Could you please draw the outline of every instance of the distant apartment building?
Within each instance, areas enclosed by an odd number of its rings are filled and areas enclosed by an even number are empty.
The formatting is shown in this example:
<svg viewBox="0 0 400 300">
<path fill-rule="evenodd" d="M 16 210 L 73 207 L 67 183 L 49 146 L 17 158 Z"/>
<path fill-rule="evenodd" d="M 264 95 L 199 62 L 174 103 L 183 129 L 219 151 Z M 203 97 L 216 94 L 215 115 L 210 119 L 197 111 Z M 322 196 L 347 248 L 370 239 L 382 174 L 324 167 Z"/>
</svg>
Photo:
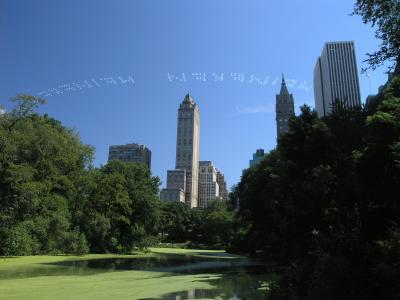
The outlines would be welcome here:
<svg viewBox="0 0 400 300">
<path fill-rule="evenodd" d="M 277 139 L 284 133 L 288 132 L 289 128 L 289 120 L 294 114 L 294 102 L 293 95 L 289 93 L 283 76 L 282 74 L 282 79 L 280 93 L 276 95 L 276 119 L 277 135 Z"/>
<path fill-rule="evenodd" d="M 211 161 L 199 161 L 199 201 L 198 206 L 203 208 L 207 207 L 209 202 L 215 200 L 219 200 L 219 186 L 217 180 L 217 175 L 218 171 L 213 165 Z"/>
<path fill-rule="evenodd" d="M 186 170 L 167 170 L 167 183 L 166 188 L 161 190 L 160 197 L 160 201 L 173 201 L 185 203 L 185 199 L 186 175 Z"/>
<path fill-rule="evenodd" d="M 228 191 L 227 186 L 224 175 L 219 171 L 217 169 L 217 181 L 219 188 L 219 196 L 220 200 L 226 201 L 229 199 L 228 195 Z"/>
<path fill-rule="evenodd" d="M 249 162 L 249 166 L 250 168 L 259 163 L 265 156 L 264 149 L 257 149 L 255 153 L 254 152 L 253 157 Z"/>
<path fill-rule="evenodd" d="M 321 55 L 316 62 L 314 70 L 314 78 L 313 82 L 315 103 L 315 107 L 319 116 L 322 117 L 330 114 L 335 101 L 340 101 L 346 107 L 352 107 L 361 105 L 359 83 L 354 42 L 352 41 L 343 41 L 341 42 L 329 42 L 324 45 Z"/>
<path fill-rule="evenodd" d="M 163 201 L 168 201 L 185 203 L 185 191 L 182 189 L 172 189 L 164 188 L 160 193 L 160 200 Z"/>
<path fill-rule="evenodd" d="M 147 165 L 148 168 L 151 169 L 151 151 L 144 145 L 133 143 L 129 144 L 123 145 L 113 145 L 109 147 L 108 161 L 116 160 L 120 160 L 126 162 L 141 162 Z"/>
</svg>

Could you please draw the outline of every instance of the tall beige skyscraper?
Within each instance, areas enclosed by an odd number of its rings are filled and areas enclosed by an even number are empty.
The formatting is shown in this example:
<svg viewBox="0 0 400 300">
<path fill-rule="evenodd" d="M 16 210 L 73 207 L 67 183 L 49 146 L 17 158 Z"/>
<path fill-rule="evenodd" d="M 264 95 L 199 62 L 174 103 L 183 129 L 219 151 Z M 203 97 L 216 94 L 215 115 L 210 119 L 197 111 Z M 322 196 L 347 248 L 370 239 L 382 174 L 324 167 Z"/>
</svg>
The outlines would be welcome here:
<svg viewBox="0 0 400 300">
<path fill-rule="evenodd" d="M 185 202 L 189 204 L 192 208 L 198 206 L 198 187 L 199 165 L 200 116 L 198 107 L 192 97 L 188 93 L 185 97 L 178 110 L 177 138 L 176 145 L 176 170 L 186 170 Z"/>
</svg>

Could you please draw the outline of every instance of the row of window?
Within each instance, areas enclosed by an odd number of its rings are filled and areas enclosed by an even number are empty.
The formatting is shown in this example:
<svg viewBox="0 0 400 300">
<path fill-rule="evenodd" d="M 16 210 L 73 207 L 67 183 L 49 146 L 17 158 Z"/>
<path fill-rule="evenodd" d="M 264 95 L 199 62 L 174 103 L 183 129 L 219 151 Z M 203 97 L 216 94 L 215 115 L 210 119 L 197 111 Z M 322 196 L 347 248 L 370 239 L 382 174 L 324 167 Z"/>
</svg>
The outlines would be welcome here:
<svg viewBox="0 0 400 300">
<path fill-rule="evenodd" d="M 192 157 L 192 153 L 187 153 L 187 156 L 185 151 L 182 151 L 182 156 L 180 152 L 177 153 L 177 157 L 179 158 L 183 157 L 181 158 L 185 158 L 187 157 L 189 159 L 193 158 Z"/>
<path fill-rule="evenodd" d="M 189 140 L 185 139 L 178 139 L 178 145 L 181 145 L 181 141 L 183 145 L 190 144 L 188 145 L 192 145 L 192 139 L 187 139 Z"/>
</svg>

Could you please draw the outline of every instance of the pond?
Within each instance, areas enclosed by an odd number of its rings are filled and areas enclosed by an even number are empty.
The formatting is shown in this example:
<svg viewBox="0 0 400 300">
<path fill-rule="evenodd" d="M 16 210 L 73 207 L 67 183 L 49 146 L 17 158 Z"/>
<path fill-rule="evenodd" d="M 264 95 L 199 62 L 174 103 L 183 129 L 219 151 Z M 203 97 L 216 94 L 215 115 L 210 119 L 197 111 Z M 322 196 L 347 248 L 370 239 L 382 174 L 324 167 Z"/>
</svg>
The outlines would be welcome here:
<svg viewBox="0 0 400 300">
<path fill-rule="evenodd" d="M 160 280 L 166 278 L 179 281 L 186 276 L 194 275 L 193 280 L 201 282 L 205 287 L 194 287 L 184 284 L 177 284 L 175 291 L 161 294 L 156 297 L 141 297 L 147 293 L 141 293 L 142 296 L 128 298 L 141 300 L 160 299 L 176 300 L 193 299 L 248 299 L 257 300 L 266 298 L 268 284 L 272 278 L 266 266 L 246 258 L 235 256 L 222 252 L 193 251 L 186 253 L 163 253 L 161 249 L 160 252 L 154 252 L 147 255 L 106 257 L 99 256 L 86 258 L 68 258 L 57 261 L 42 262 L 26 266 L 22 265 L 9 272 L 0 272 L 0 283 L 5 280 L 10 280 L 32 278 L 68 277 L 81 276 L 88 277 L 99 274 L 132 271 L 140 271 L 140 274 L 153 274 L 151 280 L 158 276 Z M 137 289 L 142 289 L 144 284 L 140 283 Z"/>
</svg>

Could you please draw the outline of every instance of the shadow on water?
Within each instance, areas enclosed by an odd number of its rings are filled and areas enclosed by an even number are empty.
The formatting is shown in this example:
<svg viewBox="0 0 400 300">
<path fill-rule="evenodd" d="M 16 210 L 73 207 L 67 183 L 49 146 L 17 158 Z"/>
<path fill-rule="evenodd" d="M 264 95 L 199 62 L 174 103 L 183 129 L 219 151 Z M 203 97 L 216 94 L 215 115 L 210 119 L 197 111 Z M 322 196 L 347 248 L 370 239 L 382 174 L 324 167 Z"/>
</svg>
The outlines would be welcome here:
<svg viewBox="0 0 400 300">
<path fill-rule="evenodd" d="M 223 274 L 218 278 L 214 278 L 206 280 L 214 287 L 209 289 L 191 289 L 169 293 L 157 298 L 144 298 L 139 300 L 173 300 L 206 299 L 246 300 L 258 300 L 265 299 L 267 294 L 267 285 L 273 278 L 271 275 L 254 273 L 247 271 L 243 271 L 235 273 L 227 273 Z"/>
<path fill-rule="evenodd" d="M 162 253 L 156 253 L 147 257 L 122 257 L 106 258 L 84 259 L 69 259 L 57 262 L 37 264 L 19 267 L 10 272 L 0 272 L 0 280 L 5 279 L 12 279 L 43 276 L 58 276 L 79 275 L 83 276 L 116 271 L 136 270 L 158 272 L 188 274 L 200 274 L 206 272 L 212 273 L 223 272 L 229 270 L 234 270 L 237 268 L 263 268 L 263 267 L 247 259 L 239 257 L 231 257 L 224 255 L 216 255 L 212 253 L 208 256 L 203 252 L 201 256 L 193 255 L 185 255 Z"/>
</svg>

